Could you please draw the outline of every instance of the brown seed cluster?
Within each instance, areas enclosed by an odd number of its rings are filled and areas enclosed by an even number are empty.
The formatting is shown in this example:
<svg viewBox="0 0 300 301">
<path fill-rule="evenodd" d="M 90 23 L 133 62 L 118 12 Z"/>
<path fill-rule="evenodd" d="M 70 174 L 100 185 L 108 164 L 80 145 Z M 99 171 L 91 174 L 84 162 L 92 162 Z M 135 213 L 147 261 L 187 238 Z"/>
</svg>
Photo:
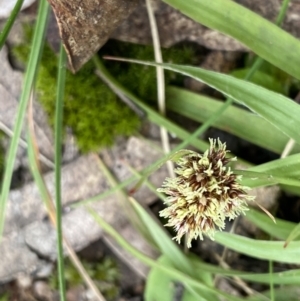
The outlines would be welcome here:
<svg viewBox="0 0 300 301">
<path fill-rule="evenodd" d="M 216 229 L 222 230 L 225 226 L 225 222 L 226 218 L 233 219 L 247 210 L 247 205 L 246 200 L 253 200 L 252 196 L 247 195 L 246 190 L 250 188 L 242 186 L 239 182 L 242 176 L 235 175 L 227 165 L 231 161 L 235 160 L 235 158 L 227 158 L 226 143 L 222 144 L 219 140 L 214 140 L 210 139 L 210 148 L 202 155 L 191 151 L 190 153 L 178 159 L 178 166 L 175 171 L 177 176 L 174 178 L 167 178 L 160 189 L 157 190 L 164 193 L 168 196 L 165 201 L 167 207 L 160 212 L 160 216 L 168 218 L 167 226 L 173 227 L 177 233 L 175 238 L 179 243 L 183 235 L 187 235 L 187 244 L 190 248 L 192 240 L 198 238 L 203 239 L 203 233 L 213 239 Z"/>
</svg>

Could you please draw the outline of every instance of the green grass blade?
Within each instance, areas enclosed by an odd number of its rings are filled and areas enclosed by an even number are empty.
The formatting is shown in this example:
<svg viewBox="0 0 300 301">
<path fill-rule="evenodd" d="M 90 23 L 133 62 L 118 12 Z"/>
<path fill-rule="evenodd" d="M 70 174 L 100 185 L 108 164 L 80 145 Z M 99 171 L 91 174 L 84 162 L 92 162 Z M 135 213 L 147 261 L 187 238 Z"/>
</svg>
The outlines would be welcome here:
<svg viewBox="0 0 300 301">
<path fill-rule="evenodd" d="M 141 219 L 148 228 L 153 240 L 155 241 L 163 255 L 167 258 L 171 265 L 181 271 L 186 273 L 186 274 L 198 279 L 205 284 L 212 286 L 213 284 L 212 279 L 210 273 L 203 271 L 200 273 L 196 273 L 187 257 L 183 253 L 179 248 L 177 244 L 173 242 L 169 236 L 166 232 L 146 211 L 139 203 L 132 199 L 132 204 Z M 208 292 L 202 292 L 202 296 L 211 301 L 216 300 L 214 295 L 212 295 Z"/>
<path fill-rule="evenodd" d="M 153 239 L 154 239 L 161 252 L 170 259 L 174 267 L 190 275 L 194 274 L 193 273 L 192 266 L 190 266 L 189 262 L 184 255 L 177 245 L 173 242 L 168 234 L 161 227 L 136 201 L 132 199 L 132 203 L 133 207 L 149 230 Z"/>
<path fill-rule="evenodd" d="M 190 133 L 179 126 L 170 121 L 165 117 L 161 115 L 147 105 L 119 83 L 108 71 L 103 64 L 99 58 L 96 55 L 94 58 L 94 62 L 96 66 L 101 73 L 106 79 L 102 78 L 107 85 L 112 88 L 113 86 L 113 91 L 117 89 L 122 92 L 122 94 L 129 98 L 131 100 L 140 108 L 146 113 L 149 120 L 154 123 L 164 127 L 171 133 L 175 134 L 181 139 L 187 139 L 191 137 L 191 133 Z M 198 149 L 204 151 L 209 148 L 209 144 L 195 137 L 188 142 Z"/>
<path fill-rule="evenodd" d="M 249 183 L 249 187 L 268 186 L 278 184 L 282 184 L 291 186 L 300 187 L 300 179 L 291 178 L 291 177 L 278 176 L 272 173 L 268 172 L 264 173 L 260 172 L 255 172 L 247 170 L 246 171 L 242 170 L 234 170 L 235 174 L 243 175 L 244 178 L 242 179 L 243 183 Z"/>
<path fill-rule="evenodd" d="M 273 75 L 271 75 L 265 72 L 261 71 L 257 71 L 249 81 L 255 84 L 263 87 L 267 89 L 284 95 L 288 95 L 287 91 L 288 92 L 283 83 L 283 81 L 281 81 Z M 240 79 L 245 79 L 245 74 L 249 73 L 249 68 L 244 68 L 240 69 L 236 69 L 229 73 L 229 75 L 233 76 Z"/>
<path fill-rule="evenodd" d="M 164 67 L 165 69 L 180 73 L 205 83 L 215 89 L 238 102 L 245 105 L 264 118 L 289 137 L 294 139 L 298 143 L 300 143 L 299 118 L 300 114 L 300 106 L 296 103 L 284 96 L 243 80 L 237 79 L 227 75 L 195 67 L 172 64 L 159 64 L 135 60 L 125 59 L 119 59 L 119 60 L 132 63 L 136 63 L 144 65 L 155 66 L 159 65 Z"/>
<path fill-rule="evenodd" d="M 231 106 L 223 113 L 213 125 L 218 128 L 276 153 L 280 154 L 288 141 L 288 137 L 278 130 L 271 124 L 261 117 L 243 109 L 233 106 Z M 167 92 L 167 108 L 199 122 L 204 122 L 219 108 L 224 104 L 222 102 L 206 96 L 194 93 L 184 89 L 173 87 L 168 87 Z M 293 150 L 292 153 L 300 152 L 300 145 L 296 145 Z"/>
<path fill-rule="evenodd" d="M 184 130 L 179 127 L 168 120 L 163 116 L 159 114 L 146 105 L 134 95 L 125 88 L 111 76 L 99 58 L 96 55 L 94 58 L 94 62 L 97 68 L 98 74 L 105 83 L 114 91 L 120 92 L 127 97 L 133 101 L 143 110 L 147 113 L 147 116 L 151 122 L 152 121 L 157 124 L 166 128 L 169 132 L 174 133 L 180 138 L 184 139 L 184 141 L 172 150 L 172 152 L 167 156 L 165 156 L 160 160 L 154 164 L 144 173 L 144 177 L 147 177 L 149 173 L 151 173 L 157 169 L 161 164 L 165 162 L 167 158 L 175 152 L 185 147 L 190 144 L 194 146 L 203 151 L 207 150 L 209 146 L 206 142 L 200 141 L 195 139 L 206 130 L 217 118 L 220 115 L 225 111 L 227 107 L 231 105 L 232 101 L 231 99 L 228 99 L 224 105 L 217 110 L 215 114 L 210 117 L 208 121 L 197 129 L 193 134 L 189 134 Z"/>
<path fill-rule="evenodd" d="M 66 301 L 66 289 L 65 282 L 64 261 L 63 244 L 62 221 L 62 212 L 61 189 L 61 158 L 63 129 L 63 116 L 64 94 L 65 85 L 66 69 L 66 54 L 62 43 L 60 47 L 59 66 L 58 70 L 57 91 L 56 100 L 55 123 L 55 192 L 56 214 L 56 225 L 57 241 L 58 263 L 58 273 L 59 285 L 60 297 L 62 301 Z"/>
<path fill-rule="evenodd" d="M 156 268 L 160 269 L 162 273 L 165 273 L 175 279 L 183 283 L 187 288 L 190 287 L 209 292 L 228 298 L 233 301 L 242 301 L 243 299 L 221 292 L 217 290 L 212 287 L 208 286 L 178 270 L 171 267 L 162 265 L 143 254 L 134 248 L 124 239 L 107 223 L 91 208 L 87 206 L 87 210 L 100 226 L 120 244 L 123 248 L 129 252 L 139 260 L 152 268 Z"/>
<path fill-rule="evenodd" d="M 21 133 L 24 118 L 28 102 L 34 81 L 37 68 L 43 43 L 44 39 L 44 35 L 48 17 L 49 7 L 49 3 L 45 0 L 41 0 L 39 8 L 38 16 L 35 28 L 35 31 L 27 68 L 24 80 L 23 89 L 17 113 L 16 118 L 16 122 L 13 130 L 14 134 L 12 138 L 8 152 L 2 186 L 1 192 L 0 203 L 0 237 L 2 236 L 4 225 L 6 204 L 10 187 L 11 181 L 19 140 Z"/>
<path fill-rule="evenodd" d="M 288 246 L 291 241 L 297 239 L 300 235 L 300 224 L 296 225 L 295 226 L 289 234 L 286 240 L 286 242 L 285 246 Z"/>
<path fill-rule="evenodd" d="M 300 113 L 300 106 L 291 100 L 280 94 L 268 90 L 257 85 L 222 74 L 194 67 L 168 64 L 163 64 L 166 69 L 175 71 L 192 77 L 207 84 L 237 101 L 245 105 L 264 118 L 289 137 L 300 143 L 299 119 Z"/>
<path fill-rule="evenodd" d="M 145 290 L 144 295 L 146 301 L 156 300 L 173 301 L 176 294 L 176 290 L 175 283 L 179 281 L 175 278 L 165 274 L 166 273 L 161 273 L 161 270 L 157 268 L 152 268 L 149 273 L 147 278 Z M 204 300 L 215 301 L 219 301 L 216 295 L 211 293 L 208 295 L 205 291 L 201 290 L 193 289 L 190 286 L 188 289 L 184 287 L 183 294 L 181 300 L 184 301 Z M 172 262 L 168 256 L 162 255 L 156 261 L 161 264 L 166 266 L 173 267 Z"/>
<path fill-rule="evenodd" d="M 256 283 L 262 283 L 269 284 L 270 280 L 270 273 L 260 273 L 262 274 L 254 273 L 247 273 L 243 271 L 239 271 L 230 269 L 224 269 L 220 267 L 210 264 L 204 263 L 200 261 L 196 258 L 192 257 L 190 260 L 196 271 L 201 271 L 203 270 L 212 273 L 216 275 L 229 276 L 229 277 L 234 276 Z M 293 270 L 286 271 L 274 273 L 273 272 L 272 277 L 275 284 L 299 284 L 300 280 L 300 269 L 295 269 Z"/>
<path fill-rule="evenodd" d="M 179 10 L 186 15 L 198 22 L 208 27 L 219 31 L 236 39 L 248 47 L 258 55 L 267 61 L 290 74 L 300 80 L 300 70 L 298 67 L 300 64 L 300 44 L 299 40 L 262 17 L 246 8 L 232 1 L 222 0 L 191 0 L 187 1 L 177 0 L 163 0 L 168 4 Z"/>
<path fill-rule="evenodd" d="M 286 158 L 277 160 L 254 167 L 248 168 L 249 172 L 253 171 L 254 172 L 258 173 L 258 172 L 266 174 L 259 178 L 255 180 L 250 178 L 243 177 L 242 184 L 251 187 L 255 187 L 269 185 L 274 184 L 279 182 L 275 179 L 272 179 L 272 176 L 276 177 L 278 175 L 278 180 L 290 181 L 294 184 L 299 183 L 300 173 L 300 154 L 296 154 Z M 140 176 L 136 174 L 125 180 L 121 183 L 117 185 L 113 188 L 105 192 L 95 196 L 89 199 L 83 200 L 71 206 L 75 208 L 92 202 L 101 200 L 102 199 L 131 184 L 135 181 L 139 181 L 141 177 L 150 172 L 153 168 L 151 165 L 143 170 Z M 160 165 L 164 158 L 161 159 L 153 164 L 154 165 Z"/>
<path fill-rule="evenodd" d="M 284 241 L 265 241 L 252 239 L 233 234 L 231 234 L 224 232 L 217 232 L 215 236 L 215 241 L 223 245 L 240 253 L 245 254 L 249 256 L 265 260 L 269 260 L 288 263 L 300 264 L 300 258 L 299 254 L 300 246 L 300 241 L 292 242 L 287 246 L 289 247 L 284 248 Z"/>
<path fill-rule="evenodd" d="M 267 174 L 269 177 L 269 179 L 263 179 L 265 178 L 258 179 L 242 178 L 243 185 L 254 187 L 260 186 L 267 185 L 272 182 L 272 177 L 277 178 L 275 177 L 282 178 L 291 179 L 292 185 L 299 186 L 298 182 L 300 178 L 300 154 L 295 154 L 288 157 L 281 159 L 276 160 L 250 168 L 246 172 L 253 172 Z"/>
<path fill-rule="evenodd" d="M 145 288 L 144 295 L 145 301 L 158 300 L 170 301 L 174 300 L 174 296 L 176 295 L 176 279 L 173 278 L 163 273 L 158 269 L 153 268 L 148 272 Z M 166 266 L 172 267 L 172 263 L 169 258 L 163 255 L 158 258 L 157 262 Z M 194 296 L 191 295 L 189 291 L 185 292 L 185 290 L 180 300 L 185 301 L 194 300 Z"/>
<path fill-rule="evenodd" d="M 271 299 L 268 298 L 268 300 L 275 301 L 298 301 L 299 299 L 300 290 L 298 285 L 294 286 L 287 286 L 285 287 L 281 286 L 275 289 L 274 290 L 274 296 L 272 300 L 272 295 L 269 290 L 265 291 L 260 294 L 260 296 L 252 295 L 254 296 L 249 296 L 249 297 L 243 300 L 248 301 L 259 301 L 263 300 L 263 296 L 266 296 L 266 298 L 270 296 Z"/>
<path fill-rule="evenodd" d="M 46 186 L 43 178 L 40 172 L 40 168 L 39 168 L 37 160 L 36 161 L 37 156 L 35 147 L 34 142 L 35 141 L 32 133 L 28 131 L 27 138 L 28 146 L 28 150 L 27 148 L 30 169 L 35 182 L 39 190 L 42 199 L 48 212 L 51 212 L 52 208 L 51 203 L 51 198 L 49 194 L 49 192 Z"/>
<path fill-rule="evenodd" d="M 265 232 L 272 236 L 282 240 L 286 240 L 288 237 L 290 233 L 296 225 L 295 223 L 290 222 L 286 221 L 276 218 L 276 224 L 264 213 L 259 212 L 256 210 L 252 209 L 248 211 L 247 212 L 245 218 L 252 222 L 255 225 Z"/>
<path fill-rule="evenodd" d="M 277 17 L 276 20 L 275 24 L 279 25 L 279 27 L 282 23 L 286 15 L 286 13 L 288 9 L 289 4 L 291 0 L 283 0 L 281 6 L 281 8 Z"/>
<path fill-rule="evenodd" d="M 11 29 L 20 10 L 24 1 L 25 0 L 18 0 L 15 5 L 3 29 L 0 34 L 0 50 L 1 50 Z"/>
</svg>

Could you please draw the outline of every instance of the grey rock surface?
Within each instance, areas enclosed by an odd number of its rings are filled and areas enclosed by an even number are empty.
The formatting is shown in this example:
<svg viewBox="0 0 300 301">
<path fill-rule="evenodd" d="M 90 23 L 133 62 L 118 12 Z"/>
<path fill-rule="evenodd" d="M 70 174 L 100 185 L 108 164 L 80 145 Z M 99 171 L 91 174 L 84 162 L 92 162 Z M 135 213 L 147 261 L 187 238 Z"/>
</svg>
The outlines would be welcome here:
<svg viewBox="0 0 300 301">
<path fill-rule="evenodd" d="M 158 27 L 161 44 L 164 47 L 168 47 L 184 41 L 195 42 L 207 48 L 216 50 L 237 51 L 248 51 L 245 46 L 231 38 L 197 23 L 166 4 L 160 0 L 152 0 Z M 152 44 L 152 39 L 150 30 L 148 17 L 145 5 L 142 5 L 115 31 L 112 37 L 123 41 L 146 44 Z M 278 0 L 263 1 L 257 0 L 237 0 L 238 3 L 259 14 L 270 21 L 275 22 L 277 16 L 282 2 Z M 290 3 L 283 25 L 283 28 L 295 36 L 300 37 L 299 21 L 300 17 L 300 4 L 297 0 Z"/>
<path fill-rule="evenodd" d="M 13 9 L 17 1 L 18 0 L 0 0 L 0 19 L 8 18 L 10 16 L 11 12 Z M 22 9 L 24 9 L 31 5 L 31 4 L 35 2 L 35 0 L 24 0 L 22 7 Z"/>
<path fill-rule="evenodd" d="M 7 48 L 3 47 L 0 52 L 0 64 L 1 68 L 0 77 L 0 129 L 4 131 L 9 136 L 11 136 L 15 122 L 17 112 L 19 103 L 19 98 L 21 93 L 23 81 L 23 75 L 20 71 L 13 70 L 9 62 Z M 38 146 L 42 155 L 51 161 L 54 155 L 53 146 L 53 141 L 52 132 L 47 122 L 47 118 L 40 105 L 34 101 L 33 104 L 34 118 L 36 135 Z M 24 125 L 22 133 L 22 142 L 18 150 L 17 160 L 15 166 L 16 169 L 21 165 L 27 164 L 26 161 L 22 162 L 26 156 L 26 147 L 24 147 L 26 138 L 26 128 Z M 9 144 L 9 141 L 7 141 L 7 148 Z"/>
<path fill-rule="evenodd" d="M 14 190 L 10 192 L 6 215 L 5 232 L 4 240 L 0 243 L 0 281 L 7 281 L 17 277 L 18 273 L 39 274 L 45 267 L 45 263 L 39 259 L 44 258 L 51 261 L 56 259 L 56 234 L 47 217 L 47 213 L 34 182 L 30 182 L 18 190 Z M 76 202 L 96 196 L 110 188 L 98 165 L 95 155 L 91 155 L 83 156 L 62 168 L 62 182 L 63 224 L 64 235 L 76 251 L 80 250 L 103 236 L 103 231 L 86 210 L 84 206 L 73 206 Z M 106 163 L 120 180 L 124 179 L 130 175 L 128 164 L 140 169 L 153 162 L 160 156 L 160 152 L 144 141 L 133 137 L 126 141 L 121 141 L 111 150 L 106 150 L 104 155 Z M 91 207 L 108 223 L 114 227 L 130 243 L 150 256 L 155 257 L 156 253 L 152 249 L 141 237 L 129 222 L 117 194 L 111 194 L 103 199 L 90 203 Z M 144 277 L 149 269 L 128 254 L 124 255 L 124 251 L 106 235 L 105 239 L 109 244 L 114 245 L 114 252 L 123 258 L 140 275 Z M 156 199 L 155 195 L 145 187 L 134 196 L 144 204 L 149 203 Z M 51 195 L 54 196 L 54 176 L 52 171 L 44 175 L 45 182 Z M 156 185 L 160 185 L 160 179 L 164 179 L 167 171 L 162 167 L 154 178 Z M 129 163 L 125 162 L 127 158 Z"/>
</svg>

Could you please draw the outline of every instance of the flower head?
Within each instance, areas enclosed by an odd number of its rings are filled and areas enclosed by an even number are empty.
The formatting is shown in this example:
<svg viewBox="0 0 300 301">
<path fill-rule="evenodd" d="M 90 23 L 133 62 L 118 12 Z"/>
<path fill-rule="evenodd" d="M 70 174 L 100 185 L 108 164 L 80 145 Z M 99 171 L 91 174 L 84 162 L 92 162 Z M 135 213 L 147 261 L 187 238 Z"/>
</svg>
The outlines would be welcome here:
<svg viewBox="0 0 300 301">
<path fill-rule="evenodd" d="M 177 234 L 175 238 L 179 243 L 183 235 L 187 235 L 187 246 L 191 248 L 191 241 L 198 237 L 202 240 L 204 234 L 213 239 L 216 229 L 222 230 L 225 226 L 225 218 L 233 219 L 247 210 L 247 205 L 246 200 L 253 200 L 253 197 L 248 195 L 245 191 L 249 189 L 238 182 L 242 179 L 240 175 L 235 175 L 227 165 L 231 161 L 236 160 L 236 158 L 227 158 L 226 144 L 219 140 L 210 139 L 210 148 L 202 155 L 191 151 L 177 160 L 178 167 L 175 169 L 176 177 L 166 179 L 162 186 L 158 191 L 164 193 L 168 196 L 165 201 L 167 207 L 160 212 L 160 216 L 168 218 L 168 222 L 166 226 L 174 227 Z"/>
</svg>

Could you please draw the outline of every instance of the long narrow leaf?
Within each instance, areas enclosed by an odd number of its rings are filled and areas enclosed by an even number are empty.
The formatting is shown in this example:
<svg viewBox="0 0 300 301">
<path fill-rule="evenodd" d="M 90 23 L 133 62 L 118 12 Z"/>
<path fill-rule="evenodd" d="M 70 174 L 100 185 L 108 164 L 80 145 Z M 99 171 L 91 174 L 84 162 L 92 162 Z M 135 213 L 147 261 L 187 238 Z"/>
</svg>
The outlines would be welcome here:
<svg viewBox="0 0 300 301">
<path fill-rule="evenodd" d="M 284 248 L 284 241 L 264 241 L 252 239 L 233 234 L 222 232 L 218 232 L 215 236 L 215 240 L 219 243 L 223 245 L 240 253 L 248 255 L 248 256 L 266 260 L 270 260 L 280 262 L 300 264 L 300 241 L 295 242 L 291 242 L 288 247 Z"/>
<path fill-rule="evenodd" d="M 295 223 L 290 222 L 286 221 L 276 218 L 276 224 L 264 213 L 259 212 L 256 210 L 252 209 L 248 211 L 245 217 L 245 218 L 249 220 L 255 225 L 273 237 L 275 237 L 282 240 L 286 240 L 288 236 L 293 229 L 296 225 Z"/>
<path fill-rule="evenodd" d="M 226 270 L 220 267 L 210 264 L 204 263 L 198 260 L 198 258 L 191 258 L 190 260 L 196 271 L 205 271 L 210 272 L 217 275 L 228 276 L 236 276 L 243 279 L 248 280 L 255 283 L 261 283 L 270 284 L 270 273 L 259 273 L 261 274 L 253 273 L 248 273 L 241 271 L 234 270 L 230 269 Z M 294 270 L 292 270 L 274 273 L 273 272 L 272 277 L 274 284 L 300 284 L 300 269 Z"/>
<path fill-rule="evenodd" d="M 198 279 L 207 285 L 213 286 L 211 274 L 204 271 L 201 273 L 195 273 L 193 267 L 188 259 L 179 248 L 171 239 L 164 229 L 159 225 L 156 222 L 143 208 L 139 203 L 132 199 L 133 206 L 139 215 L 144 224 L 148 226 L 149 231 L 159 247 L 161 251 L 171 264 L 179 270 Z M 211 301 L 216 300 L 214 295 L 208 292 L 202 292 L 202 296 Z"/>
<path fill-rule="evenodd" d="M 300 79 L 300 69 L 298 68 L 300 64 L 300 44 L 299 40 L 262 17 L 246 8 L 233 1 L 223 0 L 191 0 L 187 1 L 177 0 L 162 0 L 196 21 L 210 28 L 217 30 L 238 40 L 264 59 L 297 78 Z"/>
<path fill-rule="evenodd" d="M 251 187 L 268 186 L 278 184 L 283 184 L 291 186 L 299 187 L 300 189 L 300 179 L 298 179 L 282 176 L 278 176 L 275 174 L 271 172 L 265 172 L 267 173 L 259 172 L 255 172 L 247 170 L 247 171 L 240 170 L 236 170 L 235 173 L 244 176 L 243 180 L 243 183 L 249 183 L 250 188 Z"/>
<path fill-rule="evenodd" d="M 192 270 L 192 266 L 190 266 L 189 262 L 181 251 L 176 244 L 172 241 L 170 237 L 161 227 L 134 199 L 131 199 L 134 208 L 140 217 L 143 222 L 148 226 L 149 231 L 159 247 L 161 252 L 170 259 L 173 264 L 173 266 L 177 268 L 182 271 L 186 272 L 187 274 L 191 275 L 193 274 Z"/>
<path fill-rule="evenodd" d="M 47 0 L 41 0 L 39 8 L 38 17 L 35 28 L 35 31 L 27 68 L 24 80 L 23 89 L 17 113 L 16 118 L 16 122 L 14 128 L 14 134 L 11 141 L 8 153 L 5 170 L 3 178 L 0 201 L 0 237 L 2 236 L 4 225 L 6 204 L 10 187 L 11 181 L 19 140 L 21 133 L 24 118 L 31 90 L 33 85 L 38 64 L 43 43 L 45 30 L 48 16 L 49 6 Z"/>
<path fill-rule="evenodd" d="M 300 235 L 300 224 L 299 224 L 295 226 L 289 234 L 289 236 L 288 236 L 286 241 L 285 246 L 288 246 L 291 241 L 297 239 Z"/>
<path fill-rule="evenodd" d="M 274 290 L 273 294 L 271 295 L 269 290 L 267 290 L 263 292 L 259 296 L 255 295 L 254 296 L 250 296 L 246 299 L 244 300 L 249 301 L 261 301 L 263 297 L 268 298 L 266 297 L 272 296 L 270 297 L 272 298 L 267 300 L 286 301 L 298 301 L 299 299 L 300 290 L 299 285 L 295 285 L 297 286 L 287 286 L 285 287 L 281 286 L 275 289 Z"/>
<path fill-rule="evenodd" d="M 273 92 L 249 82 L 242 80 L 223 74 L 196 67 L 172 64 L 158 64 L 150 62 L 146 62 L 135 60 L 119 59 L 119 60 L 146 65 L 153 66 L 161 65 L 166 69 L 188 76 L 205 83 L 238 102 L 245 105 L 264 118 L 289 137 L 294 139 L 298 143 L 300 143 L 300 134 L 299 127 L 300 123 L 299 119 L 300 113 L 300 106 L 283 95 Z"/>
<path fill-rule="evenodd" d="M 144 297 L 146 301 L 155 300 L 160 300 L 169 301 L 174 300 L 174 296 L 176 295 L 176 279 L 166 275 L 156 268 L 152 268 L 149 272 L 147 279 L 145 288 Z M 168 265 L 172 268 L 172 262 L 164 255 L 157 259 L 157 262 L 166 266 Z M 189 291 L 185 292 L 183 287 L 183 294 L 181 298 L 182 301 L 186 301 L 193 300 L 193 296 L 191 295 Z"/>
<path fill-rule="evenodd" d="M 211 293 L 226 297 L 233 301 L 240 301 L 244 299 L 242 299 L 219 291 L 210 286 L 207 286 L 199 281 L 174 268 L 160 264 L 140 252 L 134 248 L 124 239 L 107 223 L 91 208 L 89 206 L 87 209 L 91 215 L 107 233 L 113 237 L 122 247 L 128 251 L 133 255 L 144 263 L 153 268 L 157 268 L 161 270 L 161 272 L 165 273 L 175 279 L 181 282 L 188 287 L 193 287 L 203 291 L 211 292 Z"/>
<path fill-rule="evenodd" d="M 259 116 L 243 109 L 233 106 L 231 106 L 221 115 L 213 126 L 237 136 L 276 153 L 281 154 L 285 146 L 288 141 L 288 137 L 278 130 L 271 124 Z M 199 122 L 204 122 L 219 108 L 223 105 L 221 101 L 183 89 L 174 87 L 169 87 L 167 90 L 167 108 Z M 296 145 L 292 151 L 292 153 L 296 153 L 300 151 L 300 145 Z"/>
<path fill-rule="evenodd" d="M 144 294 L 146 301 L 156 300 L 173 301 L 176 294 L 176 284 L 179 284 L 177 279 L 171 276 L 161 272 L 159 268 L 154 267 L 150 271 L 147 278 L 145 292 Z M 207 295 L 205 291 L 197 289 L 196 290 L 190 287 L 189 288 L 182 286 L 183 294 L 181 300 L 183 301 L 206 300 L 213 301 L 217 301 L 220 299 L 214 294 Z M 158 263 L 172 268 L 173 266 L 172 262 L 169 257 L 163 255 L 157 259 Z"/>
<path fill-rule="evenodd" d="M 63 243 L 62 222 L 62 212 L 61 189 L 61 160 L 62 138 L 63 116 L 64 92 L 65 87 L 66 67 L 66 54 L 62 43 L 60 47 L 59 65 L 58 72 L 57 91 L 56 100 L 55 123 L 55 192 L 56 214 L 56 225 L 57 241 L 58 263 L 58 270 L 59 288 L 61 300 L 64 301 L 66 300 L 66 291 L 64 265 Z"/>
<path fill-rule="evenodd" d="M 99 58 L 95 55 L 94 60 L 96 66 L 100 72 L 101 78 L 108 86 L 114 90 L 118 89 L 124 95 L 134 102 L 138 107 L 146 113 L 149 120 L 154 123 L 164 127 L 171 133 L 176 135 L 182 139 L 187 139 L 192 135 L 188 131 L 177 125 L 160 114 L 147 105 L 119 83 L 108 71 L 103 64 Z M 209 144 L 195 137 L 189 143 L 201 151 L 205 151 L 209 146 Z"/>
<path fill-rule="evenodd" d="M 35 141 L 32 118 L 31 118 L 29 123 L 28 140 L 28 155 L 31 171 L 40 193 L 43 201 L 47 209 L 48 214 L 51 222 L 54 227 L 56 227 L 56 209 L 53 202 L 50 194 L 45 182 L 40 169 L 38 158 L 38 150 Z M 85 270 L 75 252 L 72 248 L 69 242 L 63 236 L 65 246 L 72 261 L 78 272 L 87 285 L 96 296 L 97 300 L 102 301 L 106 301 L 88 274 Z"/>
<path fill-rule="evenodd" d="M 256 187 L 260 186 L 269 185 L 276 183 L 281 183 L 280 179 L 286 179 L 288 182 L 289 178 L 291 183 L 285 182 L 285 184 L 299 187 L 300 173 L 300 154 L 296 154 L 285 158 L 276 160 L 250 168 L 246 171 L 250 174 L 251 172 L 258 173 L 262 173 L 268 175 L 268 177 L 263 177 L 259 178 L 253 177 L 254 178 L 248 177 L 244 177 L 242 181 L 244 185 L 252 187 Z"/>
<path fill-rule="evenodd" d="M 0 50 L 1 50 L 10 31 L 21 8 L 24 1 L 25 0 L 18 0 L 15 5 L 4 27 L 0 34 Z"/>
</svg>

